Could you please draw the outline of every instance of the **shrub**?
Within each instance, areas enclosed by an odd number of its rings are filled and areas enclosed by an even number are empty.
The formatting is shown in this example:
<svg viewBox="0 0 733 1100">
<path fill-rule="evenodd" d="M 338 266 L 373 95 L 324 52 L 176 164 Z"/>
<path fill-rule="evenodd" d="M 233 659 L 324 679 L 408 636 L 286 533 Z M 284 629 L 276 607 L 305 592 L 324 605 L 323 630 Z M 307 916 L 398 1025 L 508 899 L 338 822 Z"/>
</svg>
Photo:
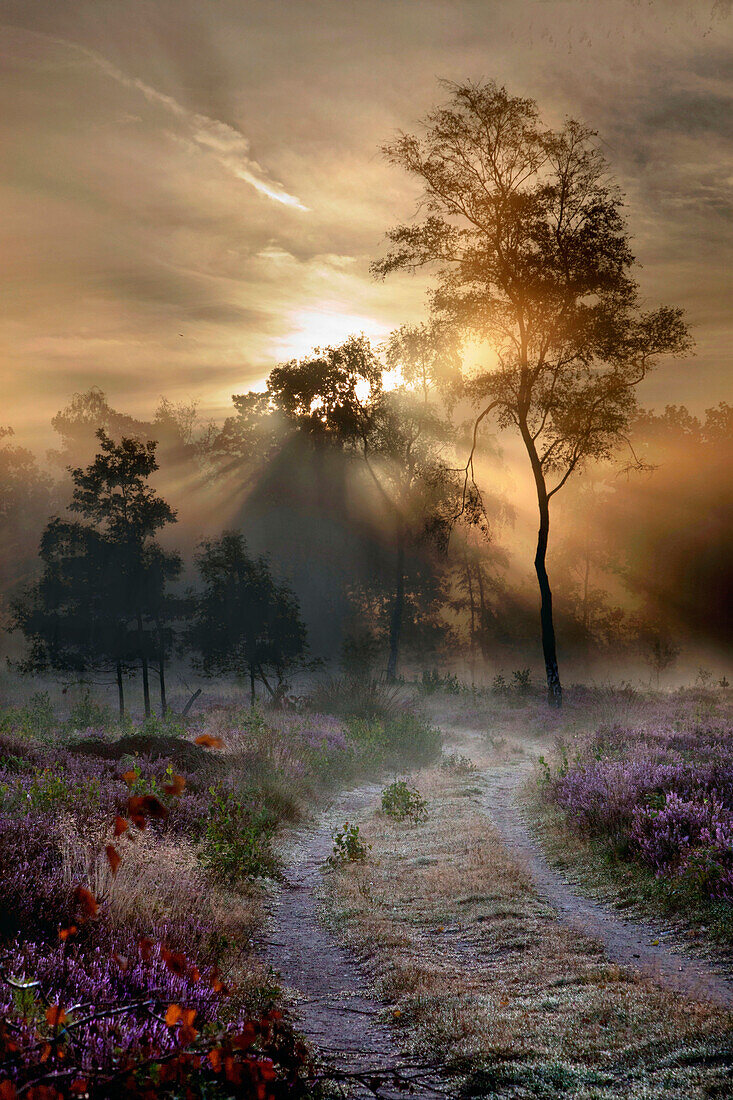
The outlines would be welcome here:
<svg viewBox="0 0 733 1100">
<path fill-rule="evenodd" d="M 387 721 L 352 721 L 348 723 L 350 732 L 357 743 L 371 746 L 381 751 L 384 763 L 398 763 L 403 760 L 419 764 L 429 763 L 440 754 L 442 739 L 441 731 L 417 715 L 408 712 L 404 712 Z"/>
<path fill-rule="evenodd" d="M 54 729 L 56 722 L 52 704 L 48 692 L 35 692 L 25 705 L 18 712 L 19 725 L 22 731 L 33 736 L 41 738 L 47 737 Z"/>
<path fill-rule="evenodd" d="M 335 868 L 349 862 L 364 862 L 367 858 L 371 846 L 364 843 L 361 838 L 359 826 L 346 821 L 342 830 L 335 829 L 333 833 L 333 851 L 326 861 L 328 865 Z"/>
<path fill-rule="evenodd" d="M 232 885 L 242 878 L 279 877 L 278 861 L 270 846 L 277 822 L 266 809 L 245 804 L 232 792 L 219 785 L 209 788 L 212 797 L 211 816 L 204 830 L 202 849 L 202 861 L 219 879 Z"/>
<path fill-rule="evenodd" d="M 465 689 L 455 674 L 448 674 L 442 675 L 435 669 L 431 670 L 424 670 L 422 674 L 420 686 L 425 693 L 430 694 L 441 692 L 452 695 L 459 695 Z"/>
<path fill-rule="evenodd" d="M 93 699 L 88 688 L 72 707 L 66 724 L 69 729 L 73 731 L 92 729 L 109 729 L 112 724 L 112 716 L 109 707 L 99 703 Z"/>
<path fill-rule="evenodd" d="M 449 753 L 442 756 L 440 763 L 441 770 L 450 771 L 463 776 L 473 775 L 479 771 L 476 765 L 469 757 L 462 754 Z M 539 757 L 540 761 L 544 758 Z"/>
<path fill-rule="evenodd" d="M 419 823 L 427 818 L 427 804 L 416 787 L 410 785 L 403 779 L 399 779 L 384 788 L 381 795 L 381 803 L 382 811 L 388 816 L 398 821 L 411 820 Z"/>
<path fill-rule="evenodd" d="M 528 695 L 531 691 L 531 673 L 529 668 L 517 670 L 512 673 L 512 685 L 514 692 L 518 695 L 523 696 Z"/>
<path fill-rule="evenodd" d="M 666 794 L 662 808 L 637 807 L 631 829 L 631 840 L 643 860 L 660 875 L 684 877 L 701 894 L 733 901 L 733 813 L 719 802 L 715 795 L 687 800 L 680 798 L 673 790 Z"/>
<path fill-rule="evenodd" d="M 350 676 L 326 678 L 318 683 L 307 698 L 308 709 L 321 713 L 335 715 L 342 718 L 383 719 L 392 719 L 398 715 L 403 704 L 403 692 L 399 685 L 389 685 L 374 678 Z"/>
</svg>

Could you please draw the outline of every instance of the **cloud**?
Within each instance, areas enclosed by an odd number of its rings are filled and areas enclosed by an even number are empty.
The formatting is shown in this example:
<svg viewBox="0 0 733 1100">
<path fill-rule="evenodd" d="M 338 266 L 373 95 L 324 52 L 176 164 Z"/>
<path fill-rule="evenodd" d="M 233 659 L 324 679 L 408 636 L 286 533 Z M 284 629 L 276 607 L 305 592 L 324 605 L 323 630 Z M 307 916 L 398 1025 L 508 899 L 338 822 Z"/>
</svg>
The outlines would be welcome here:
<svg viewBox="0 0 733 1100">
<path fill-rule="evenodd" d="M 137 92 L 151 105 L 162 109 L 178 121 L 190 142 L 204 152 L 213 156 L 227 172 L 250 185 L 261 194 L 276 202 L 305 212 L 309 209 L 296 197 L 270 178 L 264 168 L 250 157 L 250 144 L 246 136 L 230 124 L 187 109 L 173 97 L 158 90 L 139 78 L 128 75 L 98 52 L 73 41 L 53 36 L 52 41 L 86 58 L 108 77 L 124 87 Z"/>
</svg>

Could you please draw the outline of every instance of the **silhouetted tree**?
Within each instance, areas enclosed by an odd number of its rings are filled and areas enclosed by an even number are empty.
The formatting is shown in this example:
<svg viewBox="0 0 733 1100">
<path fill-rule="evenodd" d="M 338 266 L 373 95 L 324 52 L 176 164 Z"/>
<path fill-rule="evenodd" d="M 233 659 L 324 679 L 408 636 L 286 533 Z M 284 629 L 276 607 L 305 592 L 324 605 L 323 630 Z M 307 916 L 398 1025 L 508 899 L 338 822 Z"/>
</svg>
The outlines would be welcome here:
<svg viewBox="0 0 733 1100">
<path fill-rule="evenodd" d="M 21 672 L 32 673 L 52 671 L 83 680 L 95 675 L 114 674 L 117 682 L 120 717 L 125 716 L 123 678 L 131 669 L 135 651 L 135 643 L 123 605 L 124 594 L 120 581 L 116 548 L 101 531 L 85 523 L 54 518 L 48 524 L 41 538 L 40 551 L 42 575 L 13 605 L 13 628 L 22 630 L 29 643 L 29 651 L 20 664 Z"/>
<path fill-rule="evenodd" d="M 219 539 L 205 541 L 196 561 L 203 588 L 197 598 L 194 619 L 187 633 L 187 642 L 200 656 L 197 663 L 207 675 L 232 673 L 249 678 L 252 705 L 255 701 L 257 681 L 261 682 L 271 697 L 277 701 L 285 689 L 285 676 L 288 671 L 304 663 L 307 649 L 306 633 L 295 598 L 287 586 L 274 580 L 266 558 L 249 556 L 243 536 L 236 532 L 226 532 Z M 276 679 L 275 688 L 270 682 L 270 676 Z"/>
<path fill-rule="evenodd" d="M 422 220 L 390 230 L 391 251 L 372 267 L 376 275 L 438 264 L 438 285 L 432 296 L 435 313 L 483 338 L 495 352 L 496 364 L 466 381 L 465 392 L 481 410 L 475 422 L 474 441 L 466 468 L 466 483 L 473 479 L 473 461 L 479 426 L 492 415 L 499 427 L 518 430 L 528 456 L 537 493 L 539 521 L 535 566 L 541 599 L 541 632 L 550 703 L 559 706 L 563 697 L 558 669 L 550 587 L 546 566 L 551 499 L 588 458 L 606 458 L 625 437 L 636 405 L 634 392 L 661 354 L 679 354 L 690 345 L 680 309 L 663 308 L 643 313 L 630 269 L 633 262 L 619 191 L 608 181 L 605 161 L 595 144 L 594 133 L 572 119 L 556 132 L 542 126 L 534 101 L 514 97 L 493 83 L 450 85 L 450 102 L 428 115 L 424 138 L 403 134 L 384 148 L 388 159 L 418 178 L 423 185 Z"/>
<path fill-rule="evenodd" d="M 389 366 L 400 371 L 402 383 L 388 391 L 383 388 L 384 366 L 364 336 L 353 336 L 338 348 L 319 349 L 315 356 L 276 367 L 267 380 L 272 403 L 290 422 L 313 436 L 316 446 L 337 445 L 360 460 L 385 514 L 385 526 L 392 532 L 394 549 L 394 578 L 389 619 L 387 675 L 390 680 L 396 678 L 405 608 L 406 559 L 410 548 L 428 541 L 445 547 L 461 483 L 443 455 L 449 433 L 444 409 L 433 399 L 438 380 L 455 368 L 455 344 L 444 329 L 431 345 L 430 329 L 416 329 L 404 328 L 392 337 L 389 348 Z M 478 523 L 480 517 L 475 496 L 469 501 L 467 493 L 466 514 Z"/>
<path fill-rule="evenodd" d="M 97 430 L 100 451 L 88 467 L 70 470 L 74 488 L 68 510 L 82 515 L 84 521 L 70 522 L 55 518 L 50 521 L 40 543 L 44 574 L 16 607 L 15 622 L 32 642 L 28 667 L 84 672 L 112 659 L 115 665 L 121 715 L 124 711 L 122 676 L 134 658 L 142 668 L 145 715 L 150 716 L 149 664 L 152 656 L 158 660 L 162 702 L 165 709 L 164 663 L 171 611 L 166 585 L 177 578 L 181 568 L 179 555 L 163 551 L 154 538 L 157 531 L 177 518 L 175 513 L 147 482 L 157 467 L 155 443 L 124 437 L 117 445 L 103 429 Z"/>
<path fill-rule="evenodd" d="M 39 538 L 49 514 L 52 497 L 51 481 L 40 469 L 34 456 L 27 448 L 17 445 L 13 439 L 13 429 L 0 427 L 0 608 L 29 577 L 34 566 Z"/>
<path fill-rule="evenodd" d="M 78 468 L 71 471 L 74 488 L 69 508 L 102 530 L 116 553 L 121 587 L 125 595 L 128 614 L 134 619 L 137 635 L 138 654 L 142 671 L 145 714 L 150 715 L 149 665 L 152 648 L 150 634 L 145 623 L 153 621 L 162 604 L 163 585 L 179 575 L 181 564 L 177 555 L 165 555 L 155 544 L 154 537 L 157 531 L 176 520 L 176 514 L 147 481 L 158 468 L 155 442 L 123 437 L 118 445 L 101 428 L 97 433 L 100 451 L 86 470 Z"/>
</svg>

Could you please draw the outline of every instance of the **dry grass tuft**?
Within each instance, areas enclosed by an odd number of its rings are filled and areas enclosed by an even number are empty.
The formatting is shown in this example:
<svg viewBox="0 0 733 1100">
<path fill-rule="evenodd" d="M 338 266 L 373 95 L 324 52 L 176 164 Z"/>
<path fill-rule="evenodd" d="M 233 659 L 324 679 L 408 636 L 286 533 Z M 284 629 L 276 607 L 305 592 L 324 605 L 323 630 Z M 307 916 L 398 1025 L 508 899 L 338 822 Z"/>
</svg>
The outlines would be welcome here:
<svg viewBox="0 0 733 1100">
<path fill-rule="evenodd" d="M 262 892 L 244 883 L 236 893 L 224 891 L 212 882 L 200 863 L 194 845 L 180 839 L 160 838 L 149 832 L 122 836 L 114 841 L 122 857 L 116 875 L 112 874 L 104 850 L 111 837 L 105 833 L 79 835 L 68 820 L 62 823 L 61 845 L 64 882 L 67 887 L 82 883 L 103 903 L 105 914 L 115 927 L 131 927 L 143 935 L 165 927 L 167 939 L 176 938 L 178 928 L 186 931 L 186 950 L 206 954 L 213 945 L 213 937 L 238 945 L 235 955 L 246 948 L 262 922 Z"/>
</svg>

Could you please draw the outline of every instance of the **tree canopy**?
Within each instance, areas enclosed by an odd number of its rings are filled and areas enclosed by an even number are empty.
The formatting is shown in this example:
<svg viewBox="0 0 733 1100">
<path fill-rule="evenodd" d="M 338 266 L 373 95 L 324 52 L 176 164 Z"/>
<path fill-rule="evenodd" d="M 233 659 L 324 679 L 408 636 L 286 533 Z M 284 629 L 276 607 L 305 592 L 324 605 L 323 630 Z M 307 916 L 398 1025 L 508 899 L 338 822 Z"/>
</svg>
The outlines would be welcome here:
<svg viewBox="0 0 733 1100">
<path fill-rule="evenodd" d="M 463 392 L 477 407 L 473 445 L 466 466 L 466 484 L 473 475 L 473 461 L 480 425 L 488 417 L 519 432 L 527 452 L 537 492 L 540 522 L 535 563 L 540 589 L 543 647 L 551 701 L 560 704 L 561 692 L 555 647 L 551 592 L 545 566 L 551 498 L 588 459 L 608 458 L 625 437 L 636 406 L 635 390 L 662 355 L 679 355 L 691 346 L 680 309 L 665 307 L 643 310 L 637 284 L 630 273 L 633 262 L 621 193 L 611 180 L 594 132 L 572 119 L 555 131 L 542 124 L 535 103 L 492 83 L 448 85 L 449 101 L 428 115 L 423 136 L 403 134 L 384 148 L 388 159 L 419 179 L 424 191 L 416 223 L 394 227 L 387 233 L 392 247 L 372 268 L 377 276 L 431 265 L 437 277 L 431 304 L 436 316 L 483 340 L 492 362 L 465 380 Z"/>
</svg>

